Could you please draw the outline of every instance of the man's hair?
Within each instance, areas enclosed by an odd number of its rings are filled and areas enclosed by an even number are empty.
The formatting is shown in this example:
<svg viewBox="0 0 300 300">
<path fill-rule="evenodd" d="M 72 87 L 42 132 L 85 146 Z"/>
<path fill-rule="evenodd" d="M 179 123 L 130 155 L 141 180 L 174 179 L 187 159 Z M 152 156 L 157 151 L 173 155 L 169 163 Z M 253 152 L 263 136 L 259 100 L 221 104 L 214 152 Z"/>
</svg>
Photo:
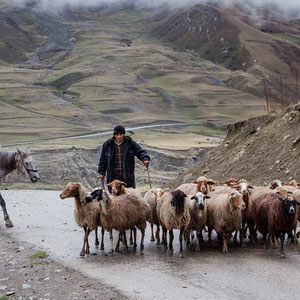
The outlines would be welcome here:
<svg viewBox="0 0 300 300">
<path fill-rule="evenodd" d="M 120 134 L 125 134 L 125 128 L 123 126 L 119 125 L 118 125 L 114 127 L 113 131 L 113 135 Z"/>
</svg>

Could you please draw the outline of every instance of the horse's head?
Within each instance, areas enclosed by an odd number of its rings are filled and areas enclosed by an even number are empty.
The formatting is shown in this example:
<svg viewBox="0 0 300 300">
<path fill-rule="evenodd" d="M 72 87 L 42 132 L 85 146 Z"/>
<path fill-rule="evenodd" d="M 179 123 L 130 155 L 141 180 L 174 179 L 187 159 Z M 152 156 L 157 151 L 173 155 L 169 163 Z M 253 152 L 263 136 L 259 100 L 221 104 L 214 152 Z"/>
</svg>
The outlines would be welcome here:
<svg viewBox="0 0 300 300">
<path fill-rule="evenodd" d="M 34 163 L 33 157 L 32 157 L 30 152 L 29 147 L 24 151 L 17 149 L 17 154 L 16 158 L 17 162 L 16 167 L 18 172 L 19 172 L 23 175 L 29 174 L 28 175 L 33 183 L 38 182 L 36 181 L 40 180 L 40 177 Z"/>
</svg>

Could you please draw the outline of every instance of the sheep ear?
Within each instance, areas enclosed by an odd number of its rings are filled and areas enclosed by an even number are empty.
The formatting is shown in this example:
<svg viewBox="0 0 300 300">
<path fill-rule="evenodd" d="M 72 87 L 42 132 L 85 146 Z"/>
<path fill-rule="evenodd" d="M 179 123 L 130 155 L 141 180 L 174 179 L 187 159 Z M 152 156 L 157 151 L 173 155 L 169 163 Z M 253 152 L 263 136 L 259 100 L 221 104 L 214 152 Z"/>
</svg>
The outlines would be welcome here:
<svg viewBox="0 0 300 300">
<path fill-rule="evenodd" d="M 19 153 L 21 156 L 22 152 L 17 148 L 18 155 Z"/>
<path fill-rule="evenodd" d="M 299 202 L 295 200 L 295 203 L 298 205 L 300 205 L 300 202 Z"/>
<path fill-rule="evenodd" d="M 210 199 L 212 197 L 205 195 L 204 198 L 206 199 Z"/>
<path fill-rule="evenodd" d="M 208 185 L 213 185 L 217 184 L 217 182 L 211 179 L 210 178 L 207 182 Z"/>
<path fill-rule="evenodd" d="M 289 191 L 287 191 L 287 194 L 293 195 L 293 192 Z"/>
<path fill-rule="evenodd" d="M 106 183 L 108 184 L 106 185 L 111 187 L 112 183 Z"/>
<path fill-rule="evenodd" d="M 192 196 L 191 198 L 192 200 L 196 200 L 195 196 Z"/>
<path fill-rule="evenodd" d="M 192 182 L 190 183 L 197 184 L 197 181 L 193 180 L 194 181 L 190 181 Z"/>
<path fill-rule="evenodd" d="M 160 192 L 164 192 L 162 193 L 167 192 L 169 191 L 169 188 L 165 188 L 167 189 L 164 189 Z"/>
<path fill-rule="evenodd" d="M 125 182 L 121 182 L 121 185 L 127 187 L 127 184 Z"/>
<path fill-rule="evenodd" d="M 255 189 L 252 185 L 248 185 L 248 188 L 253 189 Z"/>
<path fill-rule="evenodd" d="M 277 198 L 281 201 L 282 201 L 286 200 L 281 196 L 280 196 Z"/>
</svg>

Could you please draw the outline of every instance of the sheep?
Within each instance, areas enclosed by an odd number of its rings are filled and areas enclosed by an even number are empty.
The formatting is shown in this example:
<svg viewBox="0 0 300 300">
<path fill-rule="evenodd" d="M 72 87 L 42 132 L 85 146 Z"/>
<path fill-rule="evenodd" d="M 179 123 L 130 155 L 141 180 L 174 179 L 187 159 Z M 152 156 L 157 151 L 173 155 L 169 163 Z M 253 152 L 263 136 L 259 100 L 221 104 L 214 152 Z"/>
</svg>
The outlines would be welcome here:
<svg viewBox="0 0 300 300">
<path fill-rule="evenodd" d="M 207 224 L 209 231 L 209 239 L 211 242 L 211 230 L 215 229 L 218 234 L 221 234 L 223 241 L 223 253 L 228 253 L 227 240 L 231 239 L 232 232 L 241 230 L 242 220 L 242 210 L 244 210 L 246 206 L 244 202 L 241 194 L 236 190 L 229 188 L 224 188 L 223 190 L 218 192 L 214 192 L 210 194 L 211 198 L 207 200 Z M 242 240 L 241 243 L 243 243 L 243 235 L 240 235 Z"/>
<path fill-rule="evenodd" d="M 136 227 L 141 231 L 142 235 L 140 246 L 140 252 L 142 253 L 144 249 L 144 238 L 146 225 L 146 221 L 149 217 L 150 213 L 150 208 L 148 204 L 135 195 L 130 193 L 118 196 L 114 196 L 110 195 L 105 191 L 99 188 L 96 188 L 85 198 L 88 203 L 95 199 L 99 202 L 101 221 L 102 227 L 110 233 L 110 239 L 111 245 L 110 249 L 109 254 L 113 254 L 113 242 L 112 229 L 118 230 L 122 238 L 124 236 L 126 230 L 132 229 Z M 126 245 L 124 239 L 121 240 L 126 250 Z"/>
<path fill-rule="evenodd" d="M 157 245 L 160 245 L 160 236 L 159 231 L 160 233 L 160 227 L 156 209 L 158 201 L 160 201 L 161 198 L 165 192 L 169 190 L 168 188 L 166 189 L 157 188 L 156 190 L 152 189 L 146 192 L 145 196 L 144 197 L 144 201 L 145 201 L 149 204 L 151 213 L 150 217 L 149 222 L 151 225 L 151 242 L 155 241 L 154 236 L 153 229 L 155 223 L 157 229 L 156 232 L 156 237 Z"/>
<path fill-rule="evenodd" d="M 187 229 L 188 236 L 188 240 L 187 244 L 193 245 L 189 243 L 189 235 L 190 231 L 196 230 L 197 234 L 196 251 L 200 251 L 200 243 L 202 242 L 201 238 L 202 230 L 205 227 L 207 219 L 207 209 L 206 202 L 205 200 L 210 198 L 210 196 L 205 195 L 201 192 L 199 192 L 192 196 L 188 196 L 188 204 L 190 215 L 190 221 L 189 225 Z M 192 238 L 193 240 L 193 235 Z"/>
<path fill-rule="evenodd" d="M 285 234 L 289 232 L 294 228 L 297 221 L 297 214 L 296 205 L 300 205 L 300 202 L 296 201 L 293 196 L 292 192 L 283 189 L 279 189 L 276 193 L 271 193 L 264 195 L 253 201 L 252 213 L 253 211 L 254 220 L 257 230 L 261 232 L 265 237 L 268 233 L 270 237 L 276 237 L 280 235 L 281 246 L 280 247 L 280 253 L 283 258 L 285 256 L 284 251 L 284 246 L 283 246 Z M 266 238 L 266 246 L 268 250 L 268 241 Z"/>
<path fill-rule="evenodd" d="M 173 229 L 180 229 L 180 234 L 179 238 L 180 244 L 180 253 L 181 257 L 184 257 L 183 253 L 182 240 L 184 230 L 188 228 L 190 221 L 190 215 L 188 203 L 187 199 L 187 195 L 183 192 L 179 190 L 175 190 L 173 193 L 168 192 L 164 193 L 158 206 L 157 204 L 158 215 L 159 221 L 163 229 L 163 241 L 166 248 L 167 248 L 167 230 L 169 230 L 169 251 L 173 253 L 173 241 L 174 237 L 173 233 Z"/>
<path fill-rule="evenodd" d="M 252 202 L 250 193 L 250 189 L 254 189 L 254 187 L 244 179 L 237 180 L 232 178 L 231 178 L 225 182 L 226 184 L 235 189 L 236 189 L 242 194 L 244 203 L 245 203 L 246 207 L 242 212 L 242 226 L 241 235 L 242 233 L 245 238 L 247 229 L 246 227 L 251 220 L 252 216 L 251 214 Z M 237 231 L 234 237 L 235 243 L 237 236 Z M 242 245 L 242 247 L 246 247 L 245 241 Z M 250 240 L 252 241 L 254 237 L 250 236 Z M 241 243 L 241 239 L 240 237 L 240 241 Z"/>
<path fill-rule="evenodd" d="M 98 247 L 99 243 L 97 232 L 97 227 L 101 225 L 100 218 L 100 211 L 98 203 L 91 203 L 87 204 L 85 199 L 88 193 L 84 186 L 80 183 L 70 182 L 66 186 L 62 192 L 61 191 L 60 198 L 62 199 L 74 197 L 75 201 L 75 207 L 74 212 L 75 222 L 81 227 L 83 227 L 85 233 L 83 246 L 79 256 L 83 256 L 90 253 L 90 249 L 88 241 L 88 237 L 91 231 L 95 229 L 95 246 Z M 101 250 L 104 250 L 104 229 L 102 228 Z"/>
<path fill-rule="evenodd" d="M 197 180 L 193 181 L 190 182 L 192 183 L 186 183 L 181 185 L 176 189 L 183 191 L 185 194 L 190 195 L 194 195 L 198 192 L 201 192 L 206 195 L 211 191 L 217 183 L 217 182 L 211 179 L 208 179 L 204 176 L 200 176 Z"/>
</svg>

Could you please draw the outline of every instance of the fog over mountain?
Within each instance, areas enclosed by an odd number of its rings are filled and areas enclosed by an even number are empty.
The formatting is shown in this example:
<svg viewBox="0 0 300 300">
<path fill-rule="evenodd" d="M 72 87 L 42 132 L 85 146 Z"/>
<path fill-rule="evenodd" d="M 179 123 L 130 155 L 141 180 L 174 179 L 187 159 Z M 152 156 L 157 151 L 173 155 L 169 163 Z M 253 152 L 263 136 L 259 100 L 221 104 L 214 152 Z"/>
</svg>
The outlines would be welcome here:
<svg viewBox="0 0 300 300">
<path fill-rule="evenodd" d="M 184 0 L 186 1 L 178 0 L 3 0 L 8 3 L 19 6 L 25 6 L 26 4 L 36 2 L 36 9 L 43 10 L 52 11 L 56 11 L 58 12 L 66 7 L 93 7 L 105 4 L 127 4 L 144 5 L 157 7 L 162 5 L 177 6 L 182 6 L 194 4 L 199 3 L 205 4 L 209 3 L 213 3 L 227 6 L 231 6 L 239 4 L 246 7 L 250 9 L 274 6 L 286 12 L 294 13 L 300 9 L 300 0 Z"/>
</svg>

